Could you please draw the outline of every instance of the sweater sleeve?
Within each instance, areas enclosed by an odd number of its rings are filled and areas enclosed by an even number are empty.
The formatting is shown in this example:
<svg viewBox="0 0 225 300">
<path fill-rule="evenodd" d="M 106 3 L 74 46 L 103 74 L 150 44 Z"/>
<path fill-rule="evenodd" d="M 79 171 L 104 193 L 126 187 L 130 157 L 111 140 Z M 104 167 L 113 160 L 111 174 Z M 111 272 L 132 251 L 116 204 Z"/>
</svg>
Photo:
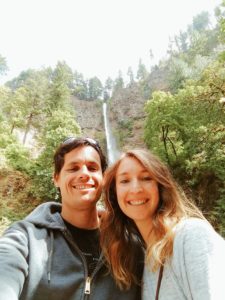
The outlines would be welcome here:
<svg viewBox="0 0 225 300">
<path fill-rule="evenodd" d="M 174 250 L 172 262 L 172 266 L 177 279 L 187 298 L 187 299 L 202 300 L 225 300 L 225 286 L 223 276 L 224 278 L 225 266 L 225 242 L 222 237 L 218 235 L 207 221 L 192 218 L 181 223 L 178 226 L 174 242 Z"/>
<path fill-rule="evenodd" d="M 28 252 L 28 243 L 26 233 L 13 227 L 8 228 L 0 239 L 0 294 L 0 299 L 9 300 L 14 300 L 18 299 L 22 291 L 24 282 L 26 277 L 28 273 L 28 266 L 27 262 Z"/>
</svg>

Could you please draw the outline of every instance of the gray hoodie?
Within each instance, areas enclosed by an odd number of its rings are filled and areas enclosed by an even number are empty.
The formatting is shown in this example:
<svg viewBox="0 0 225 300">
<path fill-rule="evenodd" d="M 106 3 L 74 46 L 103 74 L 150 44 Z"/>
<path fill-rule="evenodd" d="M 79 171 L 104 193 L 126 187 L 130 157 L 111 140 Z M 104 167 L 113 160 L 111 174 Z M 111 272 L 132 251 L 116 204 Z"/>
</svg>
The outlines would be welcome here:
<svg viewBox="0 0 225 300">
<path fill-rule="evenodd" d="M 118 300 L 123 299 L 136 300 L 140 300 L 140 287 L 134 286 L 128 291 L 120 291 L 104 265 L 104 260 L 102 256 L 91 276 L 88 277 L 87 265 L 84 257 L 66 228 L 60 214 L 61 208 L 60 203 L 48 202 L 39 206 L 29 215 L 23 220 L 15 223 L 6 230 L 4 234 L 0 239 L 0 300 L 14 300 L 18 299 L 25 300 L 81 300 L 85 299 L 92 300 Z M 142 269 L 140 263 L 140 267 L 137 271 L 141 277 Z M 141 263 L 142 256 L 140 252 L 140 261 Z"/>
</svg>

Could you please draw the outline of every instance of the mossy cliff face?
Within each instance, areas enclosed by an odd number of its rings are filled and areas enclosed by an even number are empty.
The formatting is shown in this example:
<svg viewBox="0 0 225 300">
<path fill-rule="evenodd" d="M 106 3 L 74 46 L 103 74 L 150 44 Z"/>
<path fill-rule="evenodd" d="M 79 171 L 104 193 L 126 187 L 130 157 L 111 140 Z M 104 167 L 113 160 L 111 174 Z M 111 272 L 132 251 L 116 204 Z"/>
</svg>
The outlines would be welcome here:
<svg viewBox="0 0 225 300">
<path fill-rule="evenodd" d="M 92 136 L 92 135 L 96 136 L 96 132 L 100 132 L 104 130 L 104 127 L 102 115 L 102 105 L 101 101 L 97 100 L 88 101 L 86 100 L 80 100 L 75 97 L 72 97 L 72 102 L 74 106 L 76 114 L 76 120 L 80 126 L 83 134 Z"/>
<path fill-rule="evenodd" d="M 131 87 L 119 90 L 115 93 L 110 101 L 109 110 L 109 117 L 112 128 L 117 140 L 120 150 L 127 150 L 131 148 L 136 148 L 145 147 L 143 138 L 144 122 L 145 118 L 144 105 L 146 101 L 143 97 L 140 89 L 135 84 Z"/>
<path fill-rule="evenodd" d="M 95 138 L 96 139 L 100 142 L 104 149 L 106 141 L 105 140 L 104 123 L 102 111 L 102 101 L 100 100 L 94 100 L 90 101 L 84 100 L 80 100 L 75 97 L 72 97 L 72 102 L 74 106 L 76 114 L 76 120 L 81 128 L 82 136 Z"/>
</svg>

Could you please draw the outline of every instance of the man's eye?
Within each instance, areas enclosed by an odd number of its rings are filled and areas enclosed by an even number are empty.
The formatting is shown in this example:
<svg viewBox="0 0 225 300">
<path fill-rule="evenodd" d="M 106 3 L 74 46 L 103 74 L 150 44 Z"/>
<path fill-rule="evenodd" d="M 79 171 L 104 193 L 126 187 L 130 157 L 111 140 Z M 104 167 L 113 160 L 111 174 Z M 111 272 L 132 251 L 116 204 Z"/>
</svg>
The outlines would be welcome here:
<svg viewBox="0 0 225 300">
<path fill-rule="evenodd" d="M 99 169 L 95 166 L 90 166 L 87 168 L 91 171 L 97 171 Z"/>
<path fill-rule="evenodd" d="M 75 166 L 67 170 L 70 172 L 75 172 L 79 170 L 79 167 L 77 166 Z"/>
</svg>

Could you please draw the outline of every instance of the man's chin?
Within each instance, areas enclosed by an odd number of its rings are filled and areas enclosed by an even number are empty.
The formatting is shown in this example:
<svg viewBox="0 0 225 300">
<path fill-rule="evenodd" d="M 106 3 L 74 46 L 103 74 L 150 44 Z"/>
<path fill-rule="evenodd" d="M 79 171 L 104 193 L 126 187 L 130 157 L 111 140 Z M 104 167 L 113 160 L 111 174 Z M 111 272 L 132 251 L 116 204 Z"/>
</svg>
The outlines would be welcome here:
<svg viewBox="0 0 225 300">
<path fill-rule="evenodd" d="M 81 197 L 81 200 L 84 201 L 92 203 L 97 203 L 98 199 L 96 196 L 87 195 L 83 195 L 85 196 Z"/>
</svg>

